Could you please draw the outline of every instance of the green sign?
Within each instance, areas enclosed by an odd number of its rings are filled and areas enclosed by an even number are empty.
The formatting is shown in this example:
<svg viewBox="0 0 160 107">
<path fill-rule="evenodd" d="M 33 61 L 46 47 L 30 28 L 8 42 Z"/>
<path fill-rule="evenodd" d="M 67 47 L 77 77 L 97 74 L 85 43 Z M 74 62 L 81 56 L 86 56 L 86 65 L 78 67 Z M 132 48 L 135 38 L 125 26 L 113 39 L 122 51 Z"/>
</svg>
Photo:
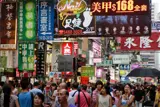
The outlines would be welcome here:
<svg viewBox="0 0 160 107">
<path fill-rule="evenodd" d="M 6 70 L 7 64 L 7 56 L 0 56 L 0 72 L 4 72 L 5 68 Z"/>
<path fill-rule="evenodd" d="M 33 71 L 34 69 L 34 43 L 19 43 L 18 48 L 18 69 L 23 71 L 24 70 L 29 71 Z"/>
<path fill-rule="evenodd" d="M 113 62 L 112 64 L 112 60 L 106 60 L 101 63 L 97 63 L 96 65 L 97 67 L 104 66 L 112 66 Z"/>
<path fill-rule="evenodd" d="M 91 77 L 95 76 L 95 68 L 94 67 L 84 66 L 81 68 L 81 76 L 86 76 Z"/>
<path fill-rule="evenodd" d="M 21 41 L 35 41 L 36 39 L 36 1 L 34 0 L 20 0 L 18 4 L 19 4 L 18 7 L 18 40 Z"/>
</svg>

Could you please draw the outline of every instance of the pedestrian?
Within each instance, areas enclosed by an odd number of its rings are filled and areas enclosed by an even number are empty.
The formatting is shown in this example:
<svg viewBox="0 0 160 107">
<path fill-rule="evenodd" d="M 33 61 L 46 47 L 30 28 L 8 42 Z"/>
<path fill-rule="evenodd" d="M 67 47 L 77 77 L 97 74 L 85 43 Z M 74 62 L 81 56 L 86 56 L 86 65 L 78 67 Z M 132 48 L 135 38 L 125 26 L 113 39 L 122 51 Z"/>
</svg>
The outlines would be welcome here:
<svg viewBox="0 0 160 107">
<path fill-rule="evenodd" d="M 78 107 L 90 107 L 91 101 L 90 103 L 91 99 L 91 98 L 90 94 L 85 90 L 87 90 L 87 86 L 86 85 L 82 85 L 82 90 L 77 90 L 79 91 L 77 95 L 75 97 L 75 102 L 77 106 Z"/>
<path fill-rule="evenodd" d="M 93 92 L 92 94 L 91 107 L 95 107 L 97 102 L 97 98 L 99 94 L 100 95 L 101 90 L 103 86 L 103 84 L 99 79 L 96 83 L 96 88 Z"/>
<path fill-rule="evenodd" d="M 75 97 L 78 93 L 78 89 L 79 83 L 78 82 L 74 82 L 72 85 L 72 91 L 69 92 L 69 96 L 74 97 L 75 99 Z"/>
<path fill-rule="evenodd" d="M 42 92 L 39 88 L 40 86 L 39 82 L 34 82 L 33 86 L 34 86 L 32 90 L 29 91 L 32 92 L 34 95 L 39 92 L 39 93 L 43 93 Z"/>
<path fill-rule="evenodd" d="M 72 104 L 69 104 L 68 102 L 69 92 L 65 89 L 61 89 L 58 94 L 58 101 L 60 104 L 60 106 L 58 107 L 77 107 Z"/>
<path fill-rule="evenodd" d="M 115 102 L 113 103 L 117 106 L 118 106 L 118 102 L 119 102 L 121 95 L 120 97 L 120 92 L 117 88 L 114 92 L 115 94 L 114 99 L 115 97 Z"/>
<path fill-rule="evenodd" d="M 44 97 L 45 96 L 41 93 L 37 92 L 34 97 L 34 107 L 43 107 Z"/>
<path fill-rule="evenodd" d="M 154 106 L 152 107 L 160 107 L 160 84 L 158 84 L 157 87 L 156 96 L 155 97 Z"/>
<path fill-rule="evenodd" d="M 103 89 L 102 87 L 100 95 L 98 95 L 97 100 L 96 107 L 112 107 L 112 97 L 110 95 L 109 87 L 107 86 L 103 86 Z"/>
<path fill-rule="evenodd" d="M 134 101 L 135 96 L 131 94 L 131 92 L 132 86 L 130 84 L 126 84 L 124 88 L 124 93 L 120 99 L 118 105 L 118 107 L 134 107 L 135 106 Z"/>
<path fill-rule="evenodd" d="M 136 107 L 142 107 L 142 106 L 144 99 L 145 94 L 143 93 L 145 93 L 144 90 L 141 89 L 140 85 L 137 85 L 134 93 L 135 97 L 135 101 Z"/>
<path fill-rule="evenodd" d="M 22 88 L 22 92 L 18 95 L 18 99 L 19 101 L 20 107 L 33 107 L 33 93 L 29 92 L 28 89 L 29 91 L 28 87 L 29 83 L 28 78 L 22 78 L 21 82 L 20 83 Z"/>
<path fill-rule="evenodd" d="M 0 98 L 0 107 L 21 107 L 19 106 L 18 97 L 16 95 L 12 95 L 12 91 L 10 85 L 6 84 L 3 86 L 3 93 L 1 93 Z"/>
</svg>

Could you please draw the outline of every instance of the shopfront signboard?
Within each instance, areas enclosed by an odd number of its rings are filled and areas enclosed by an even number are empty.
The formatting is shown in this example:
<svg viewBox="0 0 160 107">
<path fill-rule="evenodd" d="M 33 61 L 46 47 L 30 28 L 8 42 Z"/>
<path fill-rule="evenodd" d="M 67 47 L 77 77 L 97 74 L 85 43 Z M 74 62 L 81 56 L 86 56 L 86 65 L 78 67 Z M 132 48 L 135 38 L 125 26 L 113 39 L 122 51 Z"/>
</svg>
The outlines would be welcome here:
<svg viewBox="0 0 160 107">
<path fill-rule="evenodd" d="M 112 56 L 113 64 L 129 64 L 130 62 L 130 56 L 126 54 L 116 54 Z"/>
<path fill-rule="evenodd" d="M 35 62 L 34 57 L 34 50 L 35 44 L 34 43 L 30 43 L 26 42 L 27 43 L 23 42 L 25 43 L 19 43 L 18 46 L 18 70 L 21 71 L 25 71 L 23 70 L 28 71 L 34 71 L 34 60 Z"/>
<path fill-rule="evenodd" d="M 12 50 L 14 49 L 15 51 L 17 44 L 16 46 L 17 40 L 17 13 L 16 9 L 17 11 L 17 6 L 16 2 L 2 2 L 4 3 L 0 3 L 0 50 Z"/>
</svg>

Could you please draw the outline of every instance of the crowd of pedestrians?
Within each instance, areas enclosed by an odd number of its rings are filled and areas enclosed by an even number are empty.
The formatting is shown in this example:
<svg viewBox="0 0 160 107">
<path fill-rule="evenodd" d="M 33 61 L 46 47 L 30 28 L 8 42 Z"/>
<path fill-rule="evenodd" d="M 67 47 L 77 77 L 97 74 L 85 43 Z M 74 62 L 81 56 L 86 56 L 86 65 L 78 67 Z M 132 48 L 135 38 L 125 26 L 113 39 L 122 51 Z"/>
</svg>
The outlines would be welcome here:
<svg viewBox="0 0 160 107">
<path fill-rule="evenodd" d="M 67 83 L 63 82 L 59 83 L 48 82 L 44 83 L 38 81 L 33 84 L 30 83 L 27 78 L 23 78 L 20 83 L 21 84 L 16 84 L 15 82 L 11 81 L 5 83 L 1 82 L 0 87 L 0 107 L 149 107 L 160 107 L 160 85 L 154 86 L 155 85 L 150 85 L 146 83 L 144 84 L 117 84 L 111 85 L 107 83 L 105 84 L 98 80 L 95 84 L 88 83 L 87 85 L 80 84 L 77 82 L 71 83 Z"/>
</svg>

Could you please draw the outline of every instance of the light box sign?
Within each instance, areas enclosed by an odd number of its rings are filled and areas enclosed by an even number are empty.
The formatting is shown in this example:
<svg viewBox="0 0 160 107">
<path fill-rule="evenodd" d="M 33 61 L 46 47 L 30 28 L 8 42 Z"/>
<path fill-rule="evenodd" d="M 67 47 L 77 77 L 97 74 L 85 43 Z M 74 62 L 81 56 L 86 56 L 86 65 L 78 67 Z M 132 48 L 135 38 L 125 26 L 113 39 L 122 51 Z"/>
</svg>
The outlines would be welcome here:
<svg viewBox="0 0 160 107">
<path fill-rule="evenodd" d="M 97 36 L 104 36 L 108 37 L 115 36 L 122 36 L 120 37 L 127 36 L 150 36 L 151 34 L 151 17 L 150 15 L 146 16 L 148 15 L 117 15 L 113 16 L 96 16 L 96 30 Z"/>
<path fill-rule="evenodd" d="M 62 16 L 60 12 L 59 19 L 59 36 L 57 37 L 64 37 L 64 35 L 66 35 L 70 37 L 78 37 L 80 35 L 84 35 L 84 36 L 88 34 L 95 34 L 95 17 L 91 16 L 90 14 L 90 10 L 89 8 L 85 8 L 87 9 L 81 13 L 74 15 L 68 15 Z"/>
<path fill-rule="evenodd" d="M 62 43 L 62 54 L 65 55 L 72 55 L 73 54 L 72 50 L 73 52 L 73 43 L 71 42 L 66 42 Z"/>
<path fill-rule="evenodd" d="M 54 33 L 54 2 L 51 0 L 39 0 L 39 4 L 38 13 L 39 13 L 38 18 L 39 16 L 38 25 L 38 39 L 41 40 L 53 40 L 54 36 L 53 31 Z"/>
<path fill-rule="evenodd" d="M 9 50 L 16 49 L 17 32 L 16 25 L 17 27 L 17 22 L 16 18 L 17 10 L 16 12 L 17 6 L 15 2 L 10 3 L 8 2 L 3 2 L 5 3 L 0 3 L 0 50 L 4 50 L 2 49 Z"/>
<path fill-rule="evenodd" d="M 82 13 L 86 8 L 87 6 L 86 2 L 83 0 L 60 0 L 57 5 L 57 9 L 61 14 L 66 15 L 74 15 Z"/>
<path fill-rule="evenodd" d="M 91 4 L 92 10 L 93 15 L 118 15 L 116 14 L 120 15 L 124 14 L 123 15 L 129 14 L 127 15 L 135 15 L 139 14 L 140 15 L 144 14 L 146 15 L 150 13 L 150 0 L 91 0 Z"/>
</svg>

